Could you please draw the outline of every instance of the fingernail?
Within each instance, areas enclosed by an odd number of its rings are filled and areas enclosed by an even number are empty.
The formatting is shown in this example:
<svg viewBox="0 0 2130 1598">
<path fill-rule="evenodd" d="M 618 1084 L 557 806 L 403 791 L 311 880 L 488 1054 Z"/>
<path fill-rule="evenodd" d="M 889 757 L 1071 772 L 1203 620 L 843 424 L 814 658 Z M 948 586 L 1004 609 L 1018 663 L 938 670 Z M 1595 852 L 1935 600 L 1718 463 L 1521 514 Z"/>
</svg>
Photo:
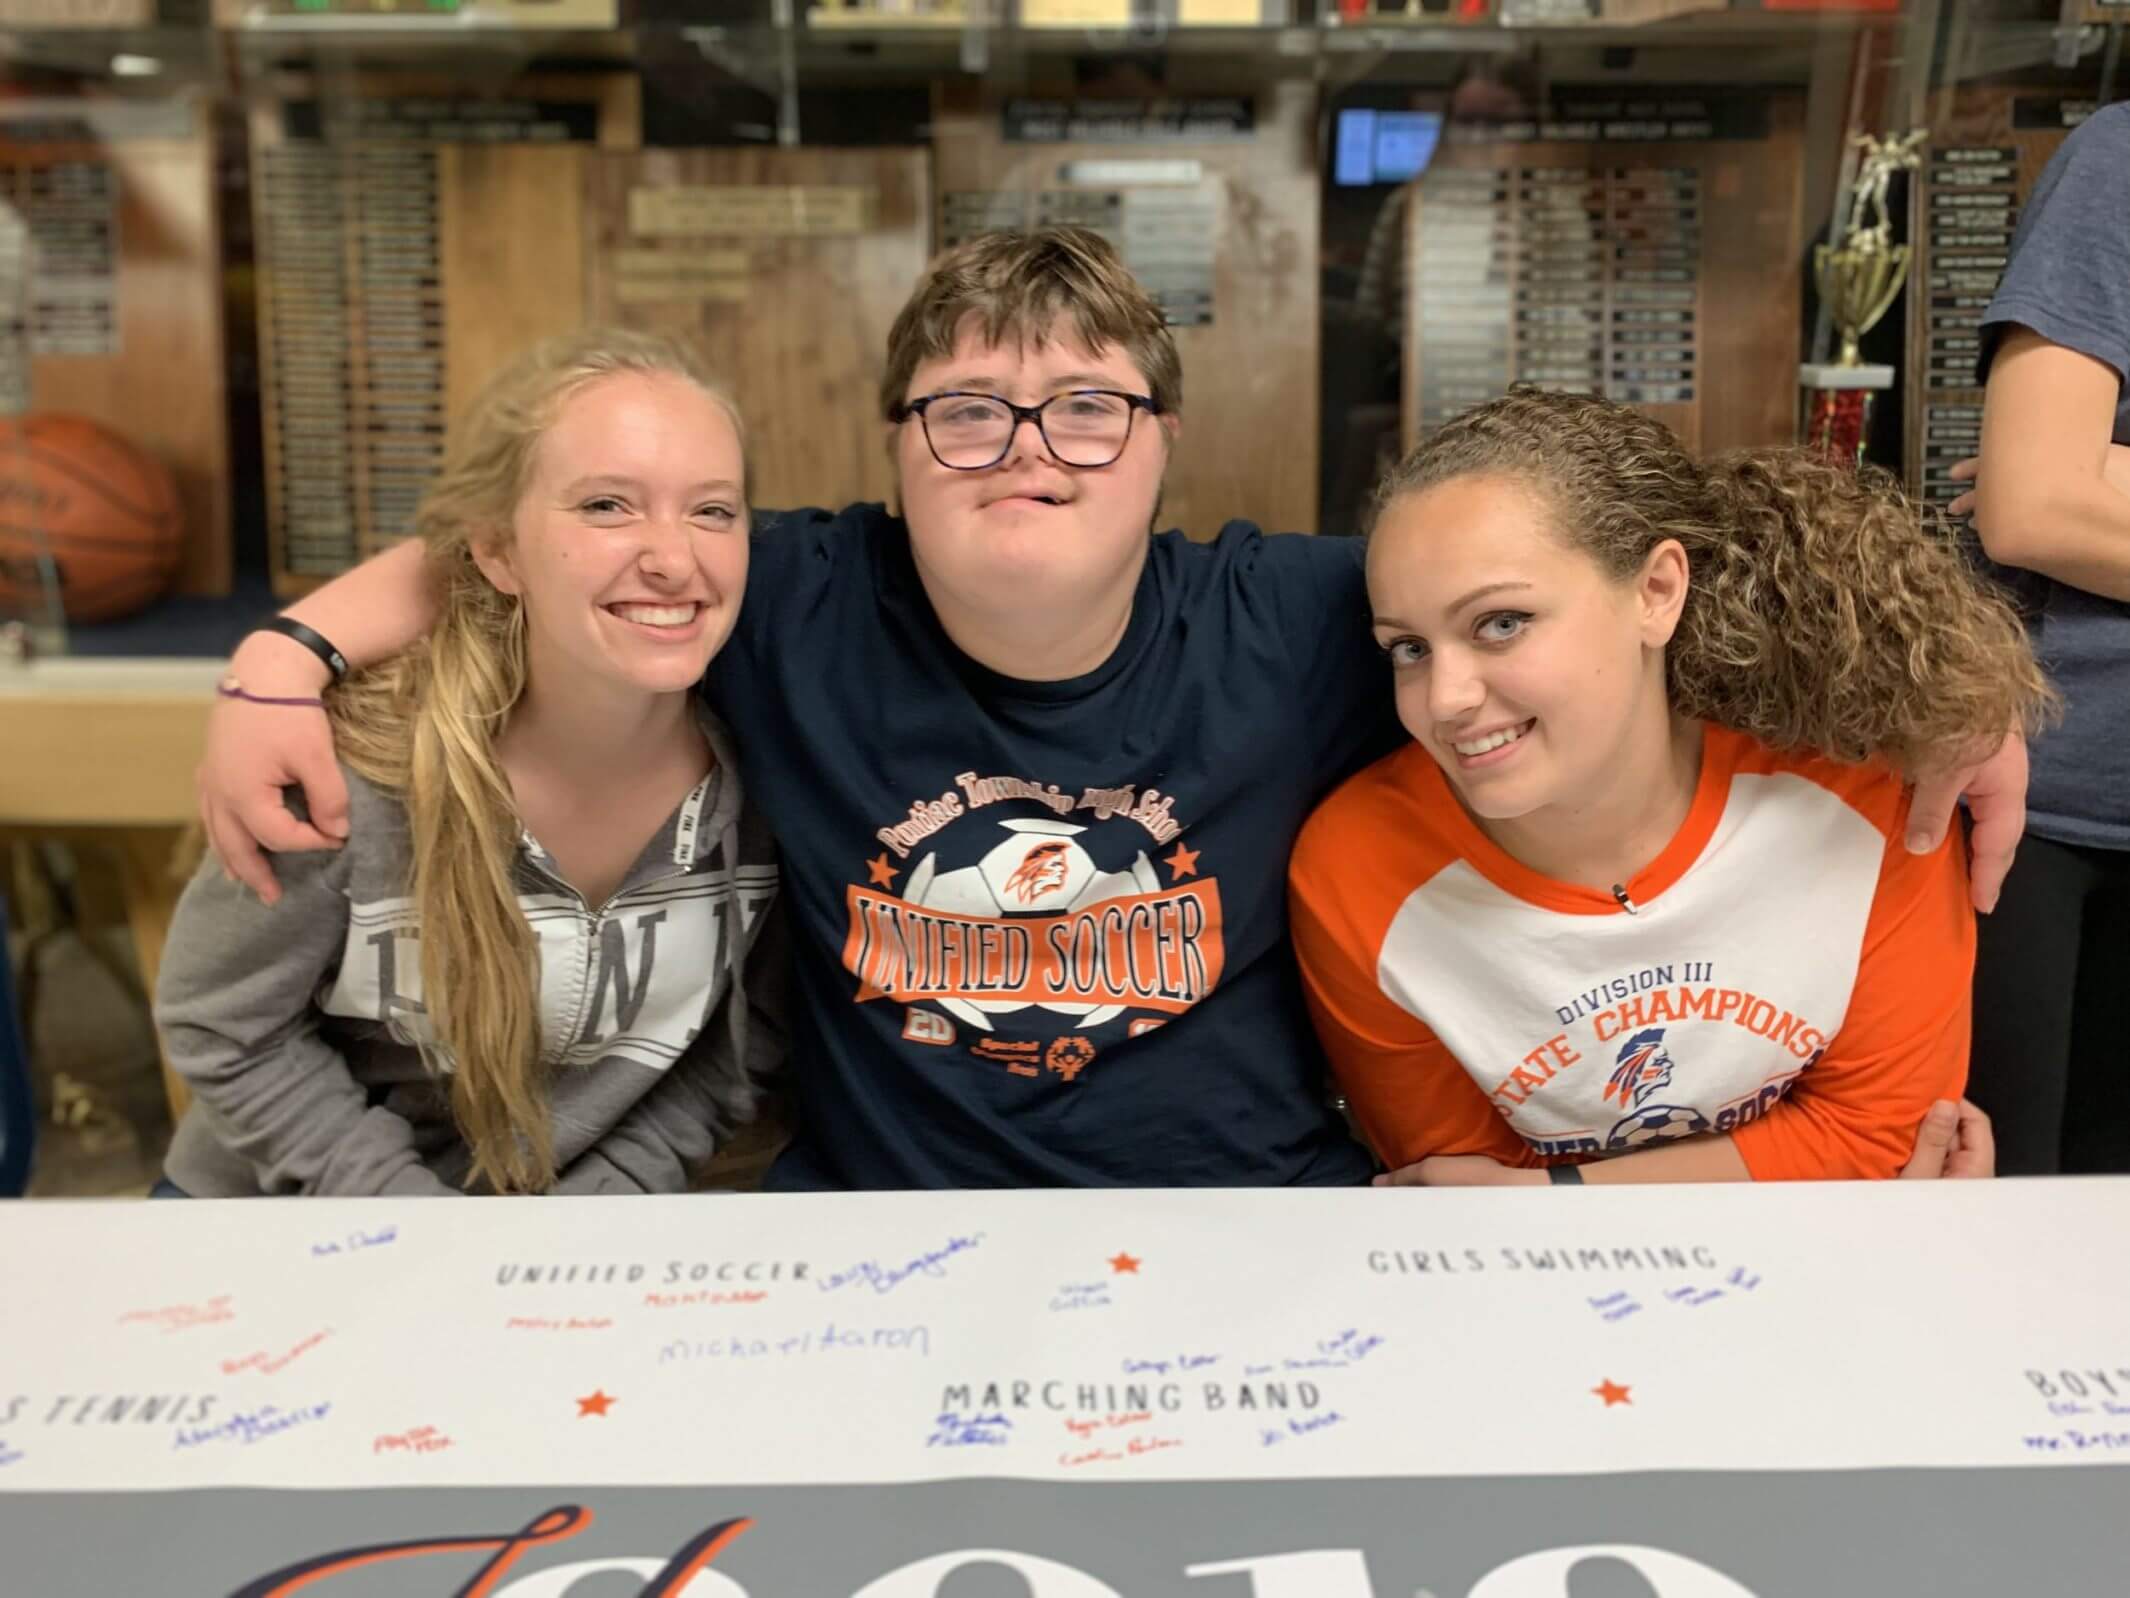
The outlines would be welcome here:
<svg viewBox="0 0 2130 1598">
<path fill-rule="evenodd" d="M 1931 837 L 1926 833 L 1919 831 L 1910 831 L 1906 838 L 1906 847 L 1912 853 L 1928 853 L 1933 846 Z"/>
<path fill-rule="evenodd" d="M 1389 1185 L 1389 1179 L 1387 1175 L 1383 1174 L 1379 1174 L 1372 1179 L 1371 1186 L 1378 1187 Z"/>
</svg>

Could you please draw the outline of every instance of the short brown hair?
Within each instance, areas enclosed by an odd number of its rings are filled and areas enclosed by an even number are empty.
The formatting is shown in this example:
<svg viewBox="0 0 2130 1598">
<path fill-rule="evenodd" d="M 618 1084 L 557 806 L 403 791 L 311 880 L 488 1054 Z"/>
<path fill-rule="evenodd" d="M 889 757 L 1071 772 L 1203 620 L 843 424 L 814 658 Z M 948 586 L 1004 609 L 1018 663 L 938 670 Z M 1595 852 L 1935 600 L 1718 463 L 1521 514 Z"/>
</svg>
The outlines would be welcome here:
<svg viewBox="0 0 2130 1598">
<path fill-rule="evenodd" d="M 1657 543 L 1676 539 L 1688 556 L 1691 589 L 1665 659 L 1669 702 L 1681 714 L 1742 730 L 1781 750 L 1811 750 L 1849 763 L 1881 757 L 1911 773 L 1995 745 L 2008 728 L 2038 732 L 2057 707 L 2009 601 L 1974 571 L 1954 539 L 1880 470 L 1855 468 L 1792 447 L 1735 451 L 1705 463 L 1692 459 L 1662 422 L 1601 398 L 1519 387 L 1446 423 L 1393 469 L 1378 488 L 1371 521 L 1405 496 L 1466 476 L 1499 476 L 1535 494 L 1552 515 L 1555 533 L 1593 557 L 1616 581 L 1631 578 Z"/>
<path fill-rule="evenodd" d="M 899 314 L 888 336 L 888 359 L 880 390 L 883 417 L 894 420 L 915 370 L 923 360 L 951 356 L 965 319 L 976 314 L 988 343 L 1011 341 L 1042 344 L 1062 318 L 1080 343 L 1097 352 L 1114 345 L 1127 354 L 1147 380 L 1150 396 L 1165 414 L 1178 411 L 1182 397 L 1181 361 L 1163 314 L 1111 244 L 1099 234 L 1081 227 L 1055 226 L 1026 232 L 980 234 L 936 258 Z"/>
</svg>

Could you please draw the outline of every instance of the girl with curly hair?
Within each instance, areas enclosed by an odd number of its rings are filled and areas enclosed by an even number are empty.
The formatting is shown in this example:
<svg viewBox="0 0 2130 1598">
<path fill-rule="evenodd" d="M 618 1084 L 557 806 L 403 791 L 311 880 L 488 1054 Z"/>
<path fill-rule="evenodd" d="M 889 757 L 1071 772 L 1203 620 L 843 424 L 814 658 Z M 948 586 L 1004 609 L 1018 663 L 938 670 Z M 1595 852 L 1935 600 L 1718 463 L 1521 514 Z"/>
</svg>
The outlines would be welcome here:
<svg viewBox="0 0 2130 1598">
<path fill-rule="evenodd" d="M 1901 774 L 1983 727 L 2035 729 L 2051 705 L 2015 614 L 1885 480 L 1792 451 L 1755 451 L 1699 464 L 1657 420 L 1596 398 L 1520 389 L 1462 416 L 1420 445 L 1380 487 L 1367 567 L 1373 623 L 1412 743 L 1340 787 L 1305 827 L 1291 870 L 1294 935 L 1313 1013 L 1358 1124 L 1398 1182 L 1431 1184 L 1732 1180 L 1894 1176 L 1933 1106 L 1960 1093 L 1967 1069 L 1974 928 L 1962 840 L 1918 856 L 1905 847 L 1908 795 Z"/>
</svg>

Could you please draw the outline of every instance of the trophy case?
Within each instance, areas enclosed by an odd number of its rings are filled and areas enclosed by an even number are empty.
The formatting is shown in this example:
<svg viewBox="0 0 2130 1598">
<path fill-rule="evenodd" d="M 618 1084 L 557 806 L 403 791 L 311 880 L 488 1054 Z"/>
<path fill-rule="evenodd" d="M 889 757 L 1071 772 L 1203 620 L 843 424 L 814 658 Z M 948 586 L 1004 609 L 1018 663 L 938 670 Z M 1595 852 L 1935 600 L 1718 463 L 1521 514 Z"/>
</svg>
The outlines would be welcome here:
<svg viewBox="0 0 2130 1598">
<path fill-rule="evenodd" d="M 1186 401 L 1162 519 L 1205 538 L 1232 516 L 1303 531 L 1351 532 L 1382 463 L 1452 414 L 1519 381 L 1591 390 L 1649 409 L 1701 451 L 1796 437 L 1799 361 L 1812 358 L 1813 239 L 1837 232 L 1852 199 L 1854 135 L 1930 134 L 1893 208 L 1911 274 L 1888 324 L 1909 334 L 1879 414 L 1899 423 L 1888 461 L 1934 498 L 1978 437 L 1977 328 L 2028 185 L 2076 116 L 2123 94 L 2126 6 L 2111 0 L 1734 0 L 387 0 L 0 0 L 16 53 L 0 63 L 0 404 L 79 415 L 114 429 L 175 474 L 186 528 L 176 592 L 297 594 L 405 535 L 459 410 L 502 358 L 534 338 L 597 321 L 674 332 L 694 341 L 747 413 L 759 506 L 893 498 L 876 397 L 890 323 L 931 255 L 977 232 L 1072 220 L 1109 236 L 1161 305 L 1184 357 Z"/>
<path fill-rule="evenodd" d="M 1795 361 L 1802 245 L 1802 96 L 1778 91 L 1709 89 L 1629 97 L 1563 90 L 1535 123 L 1450 138 L 1411 192 L 1405 215 L 1406 444 L 1516 382 L 1595 393 L 1644 409 L 1671 427 L 1690 449 L 1707 451 L 1787 441 L 1794 421 L 1784 373 Z"/>
<path fill-rule="evenodd" d="M 596 150 L 633 147 L 637 139 L 636 82 L 626 75 L 518 80 L 489 95 L 445 76 L 369 75 L 350 81 L 301 75 L 267 84 L 251 108 L 263 432 L 273 586 L 282 595 L 299 593 L 410 533 L 419 498 L 442 456 L 450 421 L 496 365 L 528 341 L 581 325 L 588 296 L 591 170 Z"/>
</svg>

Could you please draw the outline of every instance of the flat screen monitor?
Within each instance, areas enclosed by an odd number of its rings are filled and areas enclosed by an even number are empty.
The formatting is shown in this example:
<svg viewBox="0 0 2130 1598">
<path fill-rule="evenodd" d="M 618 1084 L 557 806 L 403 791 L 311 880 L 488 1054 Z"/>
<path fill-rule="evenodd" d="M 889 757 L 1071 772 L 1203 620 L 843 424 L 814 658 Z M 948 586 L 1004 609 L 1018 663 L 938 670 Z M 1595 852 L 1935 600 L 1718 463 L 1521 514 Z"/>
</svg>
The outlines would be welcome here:
<svg viewBox="0 0 2130 1598">
<path fill-rule="evenodd" d="M 1427 168 L 1441 135 L 1442 114 L 1434 111 L 1393 111 L 1351 107 L 1338 113 L 1335 135 L 1334 183 L 1345 186 L 1411 182 Z"/>
</svg>

